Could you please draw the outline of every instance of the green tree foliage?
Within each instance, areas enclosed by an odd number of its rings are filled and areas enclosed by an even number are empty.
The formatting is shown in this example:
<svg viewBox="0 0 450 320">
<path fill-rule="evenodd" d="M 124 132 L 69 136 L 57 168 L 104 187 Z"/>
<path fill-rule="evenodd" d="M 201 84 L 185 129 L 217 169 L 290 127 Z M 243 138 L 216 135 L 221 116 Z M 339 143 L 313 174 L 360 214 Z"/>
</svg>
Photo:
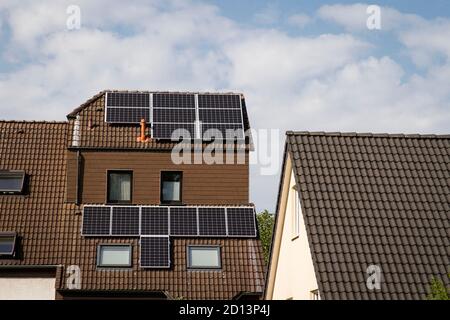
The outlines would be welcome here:
<svg viewBox="0 0 450 320">
<path fill-rule="evenodd" d="M 430 286 L 431 291 L 427 297 L 428 300 L 449 300 L 449 291 L 445 286 L 441 280 L 433 276 Z M 449 279 L 450 278 L 450 274 L 448 274 Z"/>
<path fill-rule="evenodd" d="M 267 210 L 265 210 L 257 215 L 257 218 L 260 236 L 262 244 L 264 259 L 267 266 L 269 259 L 272 236 L 274 224 L 274 215 L 270 214 Z"/>
</svg>

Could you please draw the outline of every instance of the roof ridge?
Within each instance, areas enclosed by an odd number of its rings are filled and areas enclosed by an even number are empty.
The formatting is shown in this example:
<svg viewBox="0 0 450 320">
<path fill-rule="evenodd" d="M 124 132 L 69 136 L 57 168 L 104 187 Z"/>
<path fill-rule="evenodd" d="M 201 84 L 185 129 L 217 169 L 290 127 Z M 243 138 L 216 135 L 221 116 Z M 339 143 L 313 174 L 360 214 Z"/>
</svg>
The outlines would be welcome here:
<svg viewBox="0 0 450 320">
<path fill-rule="evenodd" d="M 446 139 L 450 138 L 450 134 L 414 134 L 392 133 L 374 133 L 366 132 L 368 133 L 346 132 L 337 132 L 309 131 L 292 131 L 290 130 L 285 132 L 287 136 L 297 136 L 301 135 L 308 136 L 333 136 L 356 137 L 375 137 L 382 138 L 380 137 L 389 138 L 442 138 Z"/>
</svg>

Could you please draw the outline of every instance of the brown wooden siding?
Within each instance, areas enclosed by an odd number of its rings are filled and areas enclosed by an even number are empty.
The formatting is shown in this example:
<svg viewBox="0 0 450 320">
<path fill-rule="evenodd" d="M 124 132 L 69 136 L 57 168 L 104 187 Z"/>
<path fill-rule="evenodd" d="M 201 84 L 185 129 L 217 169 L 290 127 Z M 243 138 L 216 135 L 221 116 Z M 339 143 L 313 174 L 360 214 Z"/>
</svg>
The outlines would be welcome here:
<svg viewBox="0 0 450 320">
<path fill-rule="evenodd" d="M 107 190 L 107 170 L 120 169 L 133 170 L 133 204 L 160 204 L 160 171 L 183 171 L 182 191 L 183 203 L 188 204 L 249 204 L 249 179 L 248 156 L 247 154 L 245 164 L 215 164 L 211 165 L 201 164 L 185 164 L 177 165 L 171 162 L 171 152 L 115 152 L 83 151 L 82 156 L 82 180 L 81 203 L 105 203 Z M 73 185 L 67 188 L 72 200 L 75 194 L 76 186 L 76 175 L 70 175 L 69 183 Z M 67 158 L 76 158 L 76 152 Z"/>
</svg>

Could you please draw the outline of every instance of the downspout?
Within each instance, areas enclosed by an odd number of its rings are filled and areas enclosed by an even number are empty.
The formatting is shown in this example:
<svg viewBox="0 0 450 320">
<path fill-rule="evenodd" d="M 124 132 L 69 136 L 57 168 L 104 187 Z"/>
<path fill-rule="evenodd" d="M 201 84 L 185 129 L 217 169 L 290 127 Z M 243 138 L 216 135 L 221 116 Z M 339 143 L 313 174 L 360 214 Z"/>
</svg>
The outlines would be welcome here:
<svg viewBox="0 0 450 320">
<path fill-rule="evenodd" d="M 77 169 L 76 188 L 76 199 L 75 204 L 78 206 L 80 203 L 80 186 L 81 168 L 81 150 L 78 149 L 77 152 Z"/>
</svg>

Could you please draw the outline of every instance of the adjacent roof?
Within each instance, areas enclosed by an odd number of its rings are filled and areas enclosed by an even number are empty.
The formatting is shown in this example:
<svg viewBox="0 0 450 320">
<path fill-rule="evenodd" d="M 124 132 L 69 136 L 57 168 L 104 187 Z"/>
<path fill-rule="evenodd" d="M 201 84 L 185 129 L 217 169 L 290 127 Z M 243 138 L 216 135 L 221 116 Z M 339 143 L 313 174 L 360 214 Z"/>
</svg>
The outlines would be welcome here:
<svg viewBox="0 0 450 320">
<path fill-rule="evenodd" d="M 286 147 L 292 161 L 310 245 L 321 297 L 325 299 L 423 299 L 429 291 L 429 284 L 433 276 L 439 276 L 448 286 L 449 258 L 450 152 L 450 135 L 398 135 L 376 134 L 287 132 Z M 369 265 L 377 265 L 382 269 L 381 290 L 368 290 L 366 282 L 369 276 L 366 272 Z"/>
</svg>

